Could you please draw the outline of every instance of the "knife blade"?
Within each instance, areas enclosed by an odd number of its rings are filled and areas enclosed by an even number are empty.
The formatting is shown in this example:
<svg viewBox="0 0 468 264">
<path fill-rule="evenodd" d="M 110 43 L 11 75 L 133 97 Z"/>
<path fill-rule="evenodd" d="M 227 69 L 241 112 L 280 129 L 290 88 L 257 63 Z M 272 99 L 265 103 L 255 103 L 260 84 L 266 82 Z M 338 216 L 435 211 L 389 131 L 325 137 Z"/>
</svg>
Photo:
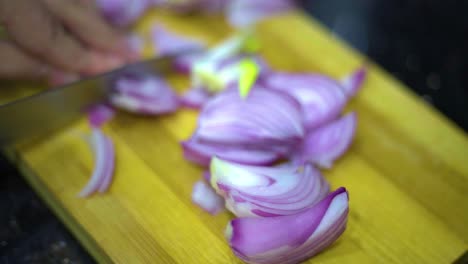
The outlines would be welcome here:
<svg viewBox="0 0 468 264">
<path fill-rule="evenodd" d="M 74 121 L 83 116 L 87 108 L 106 99 L 107 96 L 110 91 L 110 83 L 123 74 L 130 72 L 136 72 L 140 73 L 144 72 L 162 75 L 166 74 L 170 71 L 174 58 L 178 55 L 168 55 L 170 56 L 159 57 L 127 65 L 113 71 L 95 76 L 86 78 L 76 82 L 52 89 L 15 101 L 0 106 L 0 147 L 4 147 L 16 143 L 46 135 L 70 124 Z"/>
</svg>

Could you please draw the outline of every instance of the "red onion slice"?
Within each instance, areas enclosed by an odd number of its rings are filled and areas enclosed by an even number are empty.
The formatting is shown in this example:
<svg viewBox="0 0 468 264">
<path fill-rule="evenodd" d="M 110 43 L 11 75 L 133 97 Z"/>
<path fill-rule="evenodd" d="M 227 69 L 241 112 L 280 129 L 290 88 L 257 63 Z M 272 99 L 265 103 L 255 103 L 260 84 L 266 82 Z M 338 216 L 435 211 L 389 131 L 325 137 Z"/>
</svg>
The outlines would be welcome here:
<svg viewBox="0 0 468 264">
<path fill-rule="evenodd" d="M 192 201 L 200 207 L 211 214 L 215 215 L 220 212 L 224 209 L 224 199 L 215 192 L 207 183 L 202 180 L 196 182 L 193 188 L 192 197 Z"/>
<path fill-rule="evenodd" d="M 339 116 L 347 101 L 347 98 L 340 83 L 326 76 L 317 74 L 302 74 L 280 73 L 273 73 L 266 76 L 263 80 L 267 87 L 283 91 L 288 93 L 299 101 L 301 104 L 304 116 L 304 122 L 307 129 L 310 130 L 320 126 L 329 121 L 333 120 Z"/>
<path fill-rule="evenodd" d="M 132 23 L 142 16 L 145 11 L 149 8 L 151 4 L 151 0 L 97 0 L 96 3 L 98 8 L 101 13 L 108 21 L 114 25 L 121 26 L 126 26 Z"/>
<path fill-rule="evenodd" d="M 190 74 L 196 62 L 203 59 L 205 55 L 204 54 L 200 52 L 201 53 L 193 53 L 181 56 L 175 59 L 174 64 L 173 66 L 175 71 L 181 74 L 187 75 L 191 75 Z"/>
<path fill-rule="evenodd" d="M 91 127 L 96 127 L 96 128 L 100 127 L 105 123 L 112 119 L 113 118 L 115 114 L 115 110 L 110 106 L 106 104 L 100 104 L 91 108 L 88 112 L 88 120 Z"/>
<path fill-rule="evenodd" d="M 223 60 L 211 65 L 213 67 L 212 72 L 206 73 L 214 77 L 216 84 L 195 77 L 194 84 L 195 86 L 187 91 L 181 98 L 182 104 L 187 107 L 197 109 L 201 108 L 214 94 L 220 90 L 223 90 L 230 87 L 238 87 L 240 78 L 242 73 L 241 62 L 246 59 L 251 60 L 258 66 L 258 79 L 259 79 L 267 75 L 271 71 L 270 68 L 262 58 L 258 56 L 250 56 L 240 55 L 224 60 Z M 178 71 L 183 73 L 191 69 L 192 65 L 188 65 L 194 62 L 187 62 L 187 65 L 183 65 L 185 58 L 182 57 L 177 59 L 176 64 Z"/>
<path fill-rule="evenodd" d="M 367 70 L 365 67 L 361 67 L 343 79 L 341 83 L 342 85 L 343 90 L 348 97 L 352 97 L 353 96 L 358 92 L 366 78 L 367 74 Z"/>
<path fill-rule="evenodd" d="M 299 166 L 285 165 L 273 167 L 248 166 L 225 161 L 216 158 L 211 161 L 211 174 L 210 181 L 213 188 L 226 199 L 227 208 L 237 216 L 240 217 L 250 216 L 255 217 L 265 217 L 296 214 L 314 205 L 324 198 L 329 193 L 329 186 L 318 170 L 314 169 L 311 165 Z"/>
<path fill-rule="evenodd" d="M 158 23 L 152 27 L 151 32 L 152 40 L 160 55 L 174 54 L 185 51 L 190 50 L 194 50 L 203 49 L 206 45 L 201 41 L 183 36 L 170 31 L 160 24 Z"/>
<path fill-rule="evenodd" d="M 186 141 L 182 142 L 183 151 L 186 159 L 201 165 L 204 166 L 209 166 L 212 157 L 216 156 L 221 158 L 227 160 L 244 164 L 263 165 L 271 165 L 281 157 L 276 151 L 270 150 L 263 150 L 245 146 L 228 146 L 220 144 L 213 144 L 202 142 L 196 137 L 193 137 Z"/>
<path fill-rule="evenodd" d="M 309 133 L 304 140 L 301 151 L 293 159 L 301 163 L 309 161 L 314 163 L 323 168 L 330 168 L 335 160 L 345 153 L 351 144 L 354 137 L 357 124 L 357 115 L 353 112 L 352 112 L 320 128 Z"/>
<path fill-rule="evenodd" d="M 277 146 L 292 147 L 296 145 L 302 138 L 304 134 L 304 130 L 302 122 L 302 114 L 300 106 L 296 100 L 283 92 L 277 91 L 256 86 L 250 92 L 249 96 L 245 99 L 241 98 L 236 89 L 231 89 L 221 93 L 208 102 L 201 111 L 196 134 L 201 141 L 229 144 L 240 144 L 254 146 L 258 146 L 262 149 L 270 149 Z"/>
<path fill-rule="evenodd" d="M 226 16 L 231 25 L 242 28 L 250 26 L 258 21 L 270 16 L 278 14 L 294 8 L 294 2 L 290 0 L 232 0 L 227 6 L 226 12 L 227 12 Z"/>
<path fill-rule="evenodd" d="M 213 95 L 209 93 L 209 92 L 202 88 L 191 88 L 183 94 L 180 98 L 181 104 L 186 107 L 189 108 L 196 109 L 200 109 L 211 97 Z"/>
<path fill-rule="evenodd" d="M 148 76 L 126 75 L 117 80 L 113 88 L 113 92 L 110 97 L 110 101 L 115 107 L 132 112 L 136 113 L 152 115 L 171 113 L 177 110 L 179 106 L 179 101 L 177 96 L 165 81 L 161 78 L 157 76 Z"/>
<path fill-rule="evenodd" d="M 105 192 L 108 188 L 111 182 L 114 170 L 115 152 L 113 144 L 110 138 L 106 137 L 99 128 L 93 128 L 91 136 L 91 143 L 95 157 L 95 164 L 93 172 L 91 177 L 87 185 L 83 188 L 79 194 L 80 197 L 87 197 L 99 190 L 99 192 Z"/>
<path fill-rule="evenodd" d="M 268 264 L 298 263 L 315 255 L 333 243 L 345 231 L 348 212 L 348 194 L 345 188 L 339 188 L 314 206 L 300 213 L 286 216 L 279 216 L 260 218 L 238 218 L 231 221 L 227 228 L 226 233 L 230 245 L 235 254 L 247 263 Z"/>
</svg>

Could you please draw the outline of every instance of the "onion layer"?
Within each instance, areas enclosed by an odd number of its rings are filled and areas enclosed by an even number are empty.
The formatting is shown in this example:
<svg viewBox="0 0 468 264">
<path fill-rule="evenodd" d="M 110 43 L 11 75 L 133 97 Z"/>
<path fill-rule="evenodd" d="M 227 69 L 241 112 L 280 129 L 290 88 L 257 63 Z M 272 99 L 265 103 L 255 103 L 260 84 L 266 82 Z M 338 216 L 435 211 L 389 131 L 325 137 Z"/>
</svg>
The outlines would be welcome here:
<svg viewBox="0 0 468 264">
<path fill-rule="evenodd" d="M 304 118 L 304 123 L 307 129 L 310 130 L 320 126 L 338 117 L 347 101 L 347 98 L 340 84 L 336 81 L 324 75 L 312 74 L 273 73 L 265 77 L 264 81 L 267 87 L 284 91 L 290 94 L 300 102 L 303 110 Z"/>
<path fill-rule="evenodd" d="M 226 207 L 238 217 L 252 216 L 253 217 L 265 217 L 296 214 L 314 205 L 324 198 L 329 193 L 329 186 L 318 170 L 314 169 L 311 165 L 299 166 L 285 165 L 273 167 L 265 167 L 241 165 L 214 158 L 211 162 L 211 174 L 210 181 L 213 188 L 226 199 Z"/>
<path fill-rule="evenodd" d="M 216 156 L 226 160 L 247 164 L 263 165 L 274 163 L 277 159 L 289 155 L 292 150 L 298 146 L 304 134 L 301 112 L 298 102 L 288 95 L 278 91 L 258 87 L 254 87 L 247 98 L 243 99 L 239 96 L 237 89 L 231 89 L 221 93 L 208 102 L 204 107 L 200 115 L 198 127 L 193 136 L 182 144 L 186 158 L 202 165 L 208 165 L 212 156 Z"/>
<path fill-rule="evenodd" d="M 97 128 L 93 128 L 91 138 L 91 143 L 95 157 L 95 166 L 91 177 L 87 185 L 83 188 L 79 194 L 80 197 L 86 197 L 92 194 L 97 191 L 101 192 L 105 192 L 108 188 L 111 182 L 114 170 L 115 154 L 114 147 L 112 141 L 107 137 L 103 134 L 101 130 Z"/>
<path fill-rule="evenodd" d="M 224 199 L 217 194 L 207 183 L 202 180 L 196 182 L 193 188 L 192 197 L 192 201 L 206 211 L 213 215 L 214 215 L 220 212 L 224 209 Z"/>
<path fill-rule="evenodd" d="M 101 13 L 108 21 L 114 25 L 121 26 L 126 26 L 134 22 L 143 15 L 143 14 L 151 5 L 152 0 L 97 0 L 96 2 L 97 6 Z"/>
<path fill-rule="evenodd" d="M 114 85 L 110 100 L 113 105 L 117 107 L 131 112 L 152 115 L 170 113 L 176 111 L 180 105 L 176 95 L 164 80 L 157 76 L 142 76 L 129 74 L 118 79 Z"/>
<path fill-rule="evenodd" d="M 171 32 L 161 25 L 157 23 L 152 27 L 151 32 L 152 40 L 160 55 L 176 54 L 177 53 L 186 51 L 199 50 L 203 49 L 206 45 L 204 43 L 198 40 L 189 38 L 175 33 Z"/>
<path fill-rule="evenodd" d="M 96 127 L 96 128 L 100 127 L 105 123 L 112 119 L 113 118 L 115 114 L 115 110 L 111 107 L 106 104 L 100 104 L 91 108 L 88 112 L 88 120 L 91 127 Z"/>
<path fill-rule="evenodd" d="M 367 70 L 365 67 L 361 67 L 346 77 L 341 81 L 343 90 L 348 97 L 352 97 L 353 96 L 358 92 L 366 78 L 367 74 Z"/>
<path fill-rule="evenodd" d="M 292 215 L 260 218 L 238 218 L 231 221 L 227 227 L 226 234 L 230 245 L 235 254 L 241 259 L 248 263 L 264 264 L 278 264 L 297 263 L 315 255 L 333 243 L 345 231 L 348 212 L 348 194 L 345 188 L 339 188 L 314 206 L 300 213 Z"/>
<path fill-rule="evenodd" d="M 351 144 L 354 137 L 357 124 L 357 115 L 353 112 L 352 112 L 320 128 L 309 133 L 304 140 L 301 150 L 294 159 L 300 163 L 307 162 L 312 162 L 321 167 L 326 168 L 330 168 L 335 160 L 345 153 Z"/>
<path fill-rule="evenodd" d="M 245 99 L 241 98 L 236 89 L 231 89 L 220 94 L 208 102 L 201 111 L 196 134 L 201 141 L 222 143 L 230 145 L 235 144 L 240 144 L 252 146 L 258 146 L 262 149 L 270 149 L 282 146 L 286 148 L 294 146 L 304 136 L 304 130 L 302 122 L 302 114 L 299 103 L 287 94 L 277 91 L 271 90 L 256 86 L 250 92 L 249 96 Z"/>
<path fill-rule="evenodd" d="M 227 18 L 231 25 L 242 28 L 250 26 L 258 21 L 270 16 L 278 14 L 294 8 L 294 2 L 290 0 L 234 0 L 230 1 L 227 7 Z"/>
<path fill-rule="evenodd" d="M 195 136 L 186 141 L 182 142 L 183 151 L 186 159 L 201 165 L 204 166 L 209 166 L 212 157 L 216 156 L 221 158 L 227 160 L 244 164 L 263 165 L 271 165 L 281 157 L 275 150 L 265 150 L 257 149 L 247 146 L 225 146 L 222 144 L 202 142 Z"/>
<path fill-rule="evenodd" d="M 182 105 L 186 107 L 194 109 L 198 109 L 200 108 L 211 98 L 212 94 L 202 88 L 196 87 L 197 88 L 192 88 L 187 91 L 181 96 L 180 100 Z"/>
</svg>

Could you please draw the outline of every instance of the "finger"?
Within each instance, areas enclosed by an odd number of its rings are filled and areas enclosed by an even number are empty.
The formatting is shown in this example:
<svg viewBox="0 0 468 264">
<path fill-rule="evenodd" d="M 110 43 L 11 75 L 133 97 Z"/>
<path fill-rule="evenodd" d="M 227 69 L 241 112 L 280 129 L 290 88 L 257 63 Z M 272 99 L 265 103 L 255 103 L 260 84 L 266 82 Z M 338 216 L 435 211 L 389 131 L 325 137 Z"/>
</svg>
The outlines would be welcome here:
<svg viewBox="0 0 468 264">
<path fill-rule="evenodd" d="M 96 51 L 92 51 L 92 59 L 90 65 L 86 70 L 87 71 L 81 72 L 85 75 L 92 75 L 101 73 L 109 71 L 121 66 L 123 66 L 126 62 L 126 60 L 125 60 L 120 57 Z"/>
<path fill-rule="evenodd" d="M 47 78 L 48 83 L 51 87 L 60 86 L 69 83 L 79 80 L 80 76 L 76 74 L 63 72 L 62 71 L 52 70 L 48 76 L 48 80 Z"/>
<path fill-rule="evenodd" d="M 0 78 L 5 79 L 35 79 L 44 78 L 50 71 L 49 67 L 43 64 L 36 60 L 32 57 L 26 54 L 12 43 L 4 41 L 0 41 Z"/>
<path fill-rule="evenodd" d="M 97 5 L 96 4 L 95 0 L 77 0 L 80 5 L 89 10 L 93 12 L 98 13 Z"/>
<path fill-rule="evenodd" d="M 89 61 L 89 55 L 79 42 L 67 33 L 59 21 L 53 17 L 47 9 L 38 1 L 14 0 L 9 3 L 7 10 L 3 10 L 2 15 L 5 27 L 10 37 L 19 47 L 45 61 L 57 68 L 72 72 L 78 72 L 86 68 Z"/>
<path fill-rule="evenodd" d="M 52 13 L 63 21 L 69 30 L 75 34 L 86 44 L 96 49 L 107 52 L 117 53 L 125 56 L 130 50 L 127 43 L 121 34 L 112 28 L 94 9 L 90 8 L 86 2 L 82 2 L 82 0 L 76 1 L 50 0 L 44 0 Z"/>
</svg>

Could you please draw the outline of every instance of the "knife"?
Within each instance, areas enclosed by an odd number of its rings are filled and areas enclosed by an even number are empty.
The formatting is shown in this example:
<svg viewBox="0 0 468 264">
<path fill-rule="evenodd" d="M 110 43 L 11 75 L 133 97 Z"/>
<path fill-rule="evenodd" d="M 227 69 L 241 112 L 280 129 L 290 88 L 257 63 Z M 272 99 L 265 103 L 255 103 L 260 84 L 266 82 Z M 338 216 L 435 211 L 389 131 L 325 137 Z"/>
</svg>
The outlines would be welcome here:
<svg viewBox="0 0 468 264">
<path fill-rule="evenodd" d="M 27 97 L 0 106 L 0 147 L 4 147 L 49 134 L 72 123 L 83 115 L 89 107 L 106 99 L 110 91 L 110 83 L 123 74 L 131 72 L 136 72 L 140 73 L 145 72 L 153 74 L 165 75 L 171 70 L 173 61 L 176 56 L 181 55 L 179 54 L 155 58 L 127 65 L 113 71 L 95 76 L 82 79 L 76 82 L 52 89 Z"/>
</svg>

